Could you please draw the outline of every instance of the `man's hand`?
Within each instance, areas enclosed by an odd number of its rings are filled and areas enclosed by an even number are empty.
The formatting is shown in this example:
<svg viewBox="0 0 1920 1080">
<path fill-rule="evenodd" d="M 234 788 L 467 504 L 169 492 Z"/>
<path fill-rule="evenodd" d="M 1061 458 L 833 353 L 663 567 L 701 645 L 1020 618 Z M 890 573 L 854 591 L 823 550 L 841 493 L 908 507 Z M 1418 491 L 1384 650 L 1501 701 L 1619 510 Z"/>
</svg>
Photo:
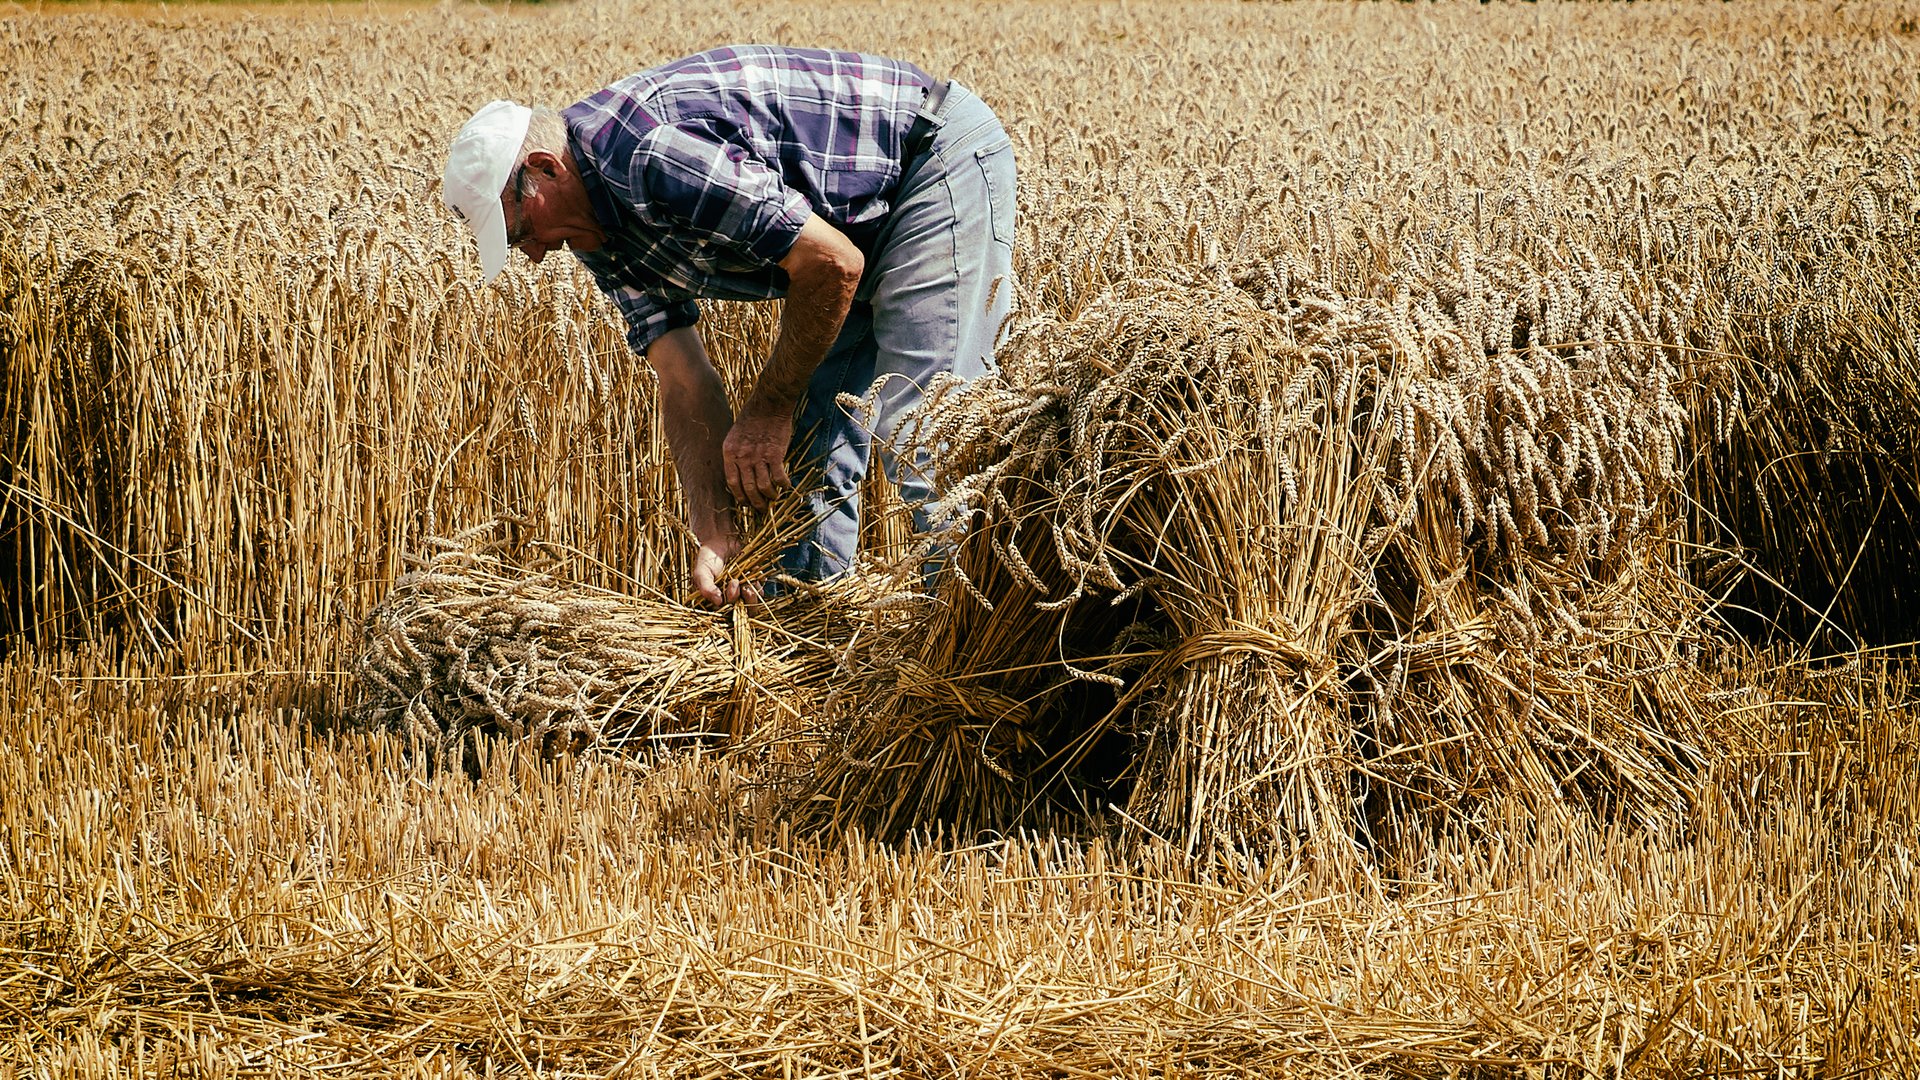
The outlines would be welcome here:
<svg viewBox="0 0 1920 1080">
<path fill-rule="evenodd" d="M 664 424 L 689 508 L 689 525 L 700 542 L 692 567 L 692 584 L 701 597 L 714 605 L 761 598 L 756 586 L 726 579 L 728 563 L 738 552 L 738 537 L 732 511 L 738 502 L 762 509 L 791 484 L 785 462 L 793 433 L 795 412 L 813 374 L 841 330 L 863 271 L 865 258 L 846 236 L 816 215 L 805 222 L 790 251 L 779 263 L 790 279 L 781 327 L 771 354 L 737 420 L 731 414 L 724 388 L 694 327 L 681 327 L 656 338 L 646 355 L 658 374 Z"/>
<path fill-rule="evenodd" d="M 744 412 L 734 423 L 723 441 L 723 455 L 727 487 L 735 500 L 761 510 L 766 510 L 772 500 L 787 489 L 791 482 L 785 464 L 785 456 L 792 438 L 794 424 L 791 414 Z"/>
<path fill-rule="evenodd" d="M 785 461 L 794 431 L 794 415 L 814 373 L 842 329 L 865 265 L 862 253 L 846 236 L 819 216 L 810 216 L 803 225 L 790 251 L 778 264 L 788 277 L 788 293 L 778 334 L 770 356 L 723 442 L 725 483 L 735 501 L 763 510 L 791 484 Z"/>
<path fill-rule="evenodd" d="M 727 562 L 739 551 L 736 537 L 729 535 L 724 538 L 701 543 L 694 556 L 691 573 L 693 586 L 702 598 L 715 607 L 733 603 L 743 599 L 750 603 L 758 603 L 761 599 L 760 590 L 755 585 L 730 579 L 726 576 Z"/>
<path fill-rule="evenodd" d="M 689 524 L 699 544 L 691 566 L 691 585 L 706 602 L 718 606 L 741 598 L 758 599 L 758 589 L 727 579 L 728 565 L 740 549 L 738 528 L 723 466 L 725 434 L 732 429 L 733 420 L 720 378 L 713 368 L 694 327 L 673 330 L 656 340 L 647 355 L 659 377 L 662 417 L 688 506 Z"/>
</svg>

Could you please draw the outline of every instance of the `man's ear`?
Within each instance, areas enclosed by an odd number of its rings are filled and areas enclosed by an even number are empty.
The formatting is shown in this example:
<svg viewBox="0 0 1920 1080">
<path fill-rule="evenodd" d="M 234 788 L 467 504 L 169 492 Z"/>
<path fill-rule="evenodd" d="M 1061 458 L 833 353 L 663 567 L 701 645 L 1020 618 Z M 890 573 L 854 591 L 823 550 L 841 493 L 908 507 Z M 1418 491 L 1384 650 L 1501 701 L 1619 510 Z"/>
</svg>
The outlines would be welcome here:
<svg viewBox="0 0 1920 1080">
<path fill-rule="evenodd" d="M 526 168 L 548 179 L 556 178 L 563 170 L 563 164 L 558 156 L 550 152 L 542 150 L 532 150 L 525 156 L 524 163 Z"/>
</svg>

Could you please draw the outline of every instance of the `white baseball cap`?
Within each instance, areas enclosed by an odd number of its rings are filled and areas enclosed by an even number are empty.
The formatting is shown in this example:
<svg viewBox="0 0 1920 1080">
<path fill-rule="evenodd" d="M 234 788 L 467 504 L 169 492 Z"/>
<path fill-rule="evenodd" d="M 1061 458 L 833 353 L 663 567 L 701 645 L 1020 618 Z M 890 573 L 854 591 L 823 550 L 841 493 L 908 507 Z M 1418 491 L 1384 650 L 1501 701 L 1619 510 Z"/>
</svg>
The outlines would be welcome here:
<svg viewBox="0 0 1920 1080">
<path fill-rule="evenodd" d="M 497 99 L 480 108 L 452 139 L 443 179 L 443 199 L 446 205 L 470 227 L 477 240 L 485 284 L 491 281 L 504 267 L 507 256 L 507 233 L 501 198 L 523 144 L 532 114 L 528 107 Z"/>
</svg>

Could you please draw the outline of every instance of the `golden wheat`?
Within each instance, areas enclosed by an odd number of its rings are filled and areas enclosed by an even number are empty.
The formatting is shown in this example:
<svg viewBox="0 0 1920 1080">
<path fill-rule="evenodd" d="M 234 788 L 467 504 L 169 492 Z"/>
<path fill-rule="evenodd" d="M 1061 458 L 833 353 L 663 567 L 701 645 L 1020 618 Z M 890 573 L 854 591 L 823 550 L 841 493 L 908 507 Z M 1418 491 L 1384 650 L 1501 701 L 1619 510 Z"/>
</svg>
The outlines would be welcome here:
<svg viewBox="0 0 1920 1080">
<path fill-rule="evenodd" d="M 1854 646 L 1910 639 L 1916 496 L 1914 19 L 1899 4 L 1387 9 L 1341 5 L 724 5 L 666 7 L 22 10 L 0 16 L 0 367 L 0 586 L 11 629 L 0 665 L 0 1075 L 1268 1075 L 1906 1075 L 1917 1064 L 1915 692 L 1898 659 Z M 438 206 L 434 177 L 447 134 L 474 102 L 505 95 L 560 103 L 647 64 L 726 40 L 779 40 L 900 54 L 976 88 L 1007 119 L 1021 164 L 1016 335 L 999 380 L 936 394 L 954 515 L 971 525 L 938 596 L 893 604 L 918 569 L 894 506 L 872 522 L 877 560 L 857 590 L 750 617 L 681 606 L 688 546 L 646 370 L 584 275 L 557 259 L 476 289 L 469 240 Z M 512 735 L 725 732 L 736 750 L 542 757 L 543 741 L 476 735 L 475 724 Z M 772 341 L 775 305 L 705 308 L 708 348 L 735 388 Z M 410 710 L 429 742 L 464 736 L 478 779 L 410 757 L 408 733 L 352 731 L 355 707 Z M 1726 629 L 1736 607 L 1754 628 L 1821 633 L 1843 656 L 1756 652 Z M 500 521 L 485 554 L 429 544 Z"/>
</svg>

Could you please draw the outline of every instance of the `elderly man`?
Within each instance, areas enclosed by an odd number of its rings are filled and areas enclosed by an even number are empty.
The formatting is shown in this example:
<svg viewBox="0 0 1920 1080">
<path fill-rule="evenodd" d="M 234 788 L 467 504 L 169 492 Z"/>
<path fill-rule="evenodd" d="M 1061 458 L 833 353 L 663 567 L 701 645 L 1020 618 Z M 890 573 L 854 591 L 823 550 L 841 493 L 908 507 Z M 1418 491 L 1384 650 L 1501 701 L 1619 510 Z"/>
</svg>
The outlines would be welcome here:
<svg viewBox="0 0 1920 1080">
<path fill-rule="evenodd" d="M 851 566 L 859 533 L 859 492 L 875 443 L 922 529 L 932 491 L 925 456 L 899 462 L 889 448 L 905 440 L 901 422 L 937 373 L 973 378 L 992 370 L 992 351 L 1011 302 L 1015 168 L 1008 135 L 989 108 L 961 85 L 934 79 L 913 64 L 857 53 L 763 46 L 715 49 L 638 72 L 558 112 L 496 101 L 480 109 L 453 139 L 444 179 L 444 201 L 474 230 L 487 281 L 516 246 L 534 263 L 563 245 L 573 251 L 626 318 L 628 343 L 656 369 L 666 430 L 699 546 L 692 564 L 693 587 L 710 603 L 730 602 L 757 588 L 727 573 L 741 541 L 735 506 L 763 508 L 789 485 L 788 454 L 821 483 L 811 496 L 812 532 L 783 555 L 782 568 L 801 580 L 822 580 Z M 786 299 L 777 339 L 736 417 L 700 338 L 695 298 Z M 836 403 L 840 393 L 878 400 L 871 430 Z"/>
</svg>

